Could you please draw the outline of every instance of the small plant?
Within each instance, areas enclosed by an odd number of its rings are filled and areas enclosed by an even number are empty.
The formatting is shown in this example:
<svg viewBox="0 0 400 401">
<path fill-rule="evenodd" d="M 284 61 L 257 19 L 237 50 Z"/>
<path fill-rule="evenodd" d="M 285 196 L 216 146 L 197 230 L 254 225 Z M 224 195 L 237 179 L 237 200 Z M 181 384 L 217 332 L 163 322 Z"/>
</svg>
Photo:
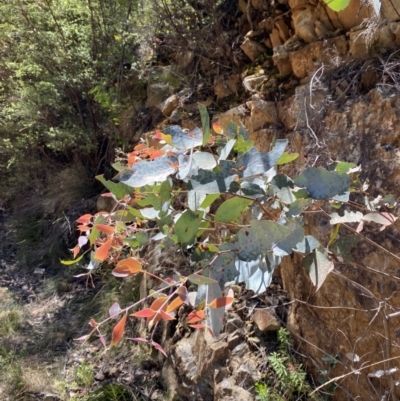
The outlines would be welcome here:
<svg viewBox="0 0 400 401">
<path fill-rule="evenodd" d="M 278 172 L 279 166 L 292 162 L 298 155 L 285 152 L 288 141 L 281 139 L 275 141 L 270 152 L 259 152 L 248 137 L 246 129 L 231 122 L 224 131 L 217 123 L 210 128 L 208 110 L 200 106 L 203 130 L 197 128 L 190 132 L 183 131 L 179 126 L 171 126 L 155 133 L 153 138 L 160 146 L 150 146 L 140 142 L 129 155 L 122 154 L 113 166 L 119 172 L 116 176 L 117 183 L 97 177 L 111 193 L 105 194 L 115 200 L 113 211 L 82 215 L 77 221 L 80 233 L 78 243 L 72 251 L 74 260 L 63 262 L 69 265 L 88 259 L 87 272 L 77 276 L 86 276 L 89 283 L 95 270 L 104 262 L 112 266 L 112 275 L 122 279 L 138 275 L 142 281 L 146 275 L 154 282 L 153 288 L 136 302 L 122 308 L 116 302 L 110 307 L 109 317 L 100 322 L 90 319 L 91 332 L 79 339 L 83 341 L 96 334 L 103 345 L 107 344 L 102 326 L 119 318 L 112 331 L 111 346 L 121 342 L 128 316 L 146 319 L 151 333 L 148 338 L 130 338 L 135 341 L 149 343 L 163 353 L 162 346 L 153 340 L 154 329 L 161 320 L 168 321 L 175 319 L 176 312 L 184 303 L 190 307 L 187 317 L 188 326 L 194 329 L 206 329 L 216 336 L 222 331 L 225 311 L 234 303 L 233 291 L 225 288 L 231 283 L 244 282 L 247 289 L 258 294 L 266 290 L 271 281 L 274 270 L 285 256 L 295 253 L 303 256 L 303 265 L 318 290 L 334 266 L 331 254 L 346 258 L 358 239 L 338 238 L 339 227 L 347 227 L 346 223 L 359 223 L 356 232 L 360 233 L 365 223 L 373 222 L 384 229 L 398 219 L 393 214 L 377 211 L 381 206 L 394 204 L 393 197 L 373 200 L 374 205 L 365 194 L 365 206 L 359 204 L 357 212 L 344 211 L 342 217 L 337 213 L 328 214 L 322 207 L 327 203 L 334 208 L 355 204 L 349 202 L 350 192 L 356 192 L 362 187 L 357 174 L 359 168 L 352 163 L 336 162 L 327 169 L 310 167 L 293 179 Z M 162 249 L 180 247 L 182 251 L 190 251 L 189 272 L 185 275 L 164 269 L 162 277 L 155 274 L 154 266 L 137 256 L 142 248 L 156 246 Z M 336 225 L 327 248 L 315 238 L 304 233 L 302 213 L 307 210 L 318 211 L 330 216 L 332 226 Z M 299 390 L 303 375 L 294 368 L 289 380 L 296 383 L 291 390 Z M 281 333 L 281 347 L 288 349 L 288 339 Z M 287 367 L 284 354 L 279 360 Z"/>
<path fill-rule="evenodd" d="M 84 362 L 82 362 L 79 366 L 76 371 L 76 381 L 78 385 L 78 386 L 86 388 L 90 387 L 93 384 L 94 378 L 93 366 L 89 365 Z"/>
</svg>

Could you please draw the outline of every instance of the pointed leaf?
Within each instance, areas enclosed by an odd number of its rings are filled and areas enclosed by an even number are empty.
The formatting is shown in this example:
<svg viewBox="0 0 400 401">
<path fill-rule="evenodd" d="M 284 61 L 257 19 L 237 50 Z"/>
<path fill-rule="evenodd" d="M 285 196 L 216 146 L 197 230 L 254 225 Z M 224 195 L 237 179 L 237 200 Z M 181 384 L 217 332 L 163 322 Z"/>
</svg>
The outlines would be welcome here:
<svg viewBox="0 0 400 401">
<path fill-rule="evenodd" d="M 238 197 L 234 197 L 229 199 L 220 205 L 215 215 L 214 220 L 220 222 L 230 222 L 234 221 L 242 215 L 243 211 L 247 209 L 249 205 L 254 202 L 251 200 Z"/>
<path fill-rule="evenodd" d="M 192 324 L 194 325 L 188 325 L 192 328 L 197 329 L 202 329 L 208 327 L 204 324 Z"/>
<path fill-rule="evenodd" d="M 60 260 L 61 264 L 66 265 L 72 265 L 77 263 L 82 260 L 82 259 L 84 255 L 82 255 L 77 258 L 73 260 L 67 261 L 69 260 Z"/>
<path fill-rule="evenodd" d="M 211 134 L 210 129 L 210 119 L 206 106 L 199 104 L 198 106 L 200 114 L 202 124 L 203 134 L 203 138 L 202 145 L 205 146 L 208 142 Z"/>
<path fill-rule="evenodd" d="M 158 298 L 154 301 L 153 302 L 151 306 L 151 309 L 155 311 L 159 311 L 162 307 L 163 311 L 167 309 L 167 302 L 169 297 L 164 296 Z"/>
<path fill-rule="evenodd" d="M 297 159 L 299 155 L 298 153 L 292 153 L 284 152 L 277 162 L 276 163 L 277 165 L 281 165 L 289 163 Z"/>
<path fill-rule="evenodd" d="M 91 219 L 93 216 L 90 214 L 86 214 L 82 216 L 77 219 L 76 222 L 80 223 L 81 224 L 85 224 L 89 223 Z"/>
<path fill-rule="evenodd" d="M 167 355 L 165 351 L 162 347 L 162 346 L 157 343 L 153 341 L 150 343 L 160 352 L 165 356 L 167 357 Z"/>
<path fill-rule="evenodd" d="M 114 328 L 112 334 L 111 346 L 117 345 L 121 340 L 123 335 L 127 318 L 127 317 L 126 313 L 117 324 Z"/>
<path fill-rule="evenodd" d="M 89 325 L 94 328 L 95 328 L 99 325 L 98 324 L 94 319 L 90 319 Z"/>
<path fill-rule="evenodd" d="M 90 336 L 89 335 L 86 335 L 82 336 L 76 339 L 73 340 L 77 341 L 87 341 L 85 340 L 89 339 Z"/>
<path fill-rule="evenodd" d="M 149 341 L 144 338 L 127 338 L 130 340 L 139 342 L 146 343 Z"/>
<path fill-rule="evenodd" d="M 196 323 L 204 319 L 205 315 L 205 314 L 204 310 L 196 310 L 194 311 L 193 311 L 187 316 L 187 320 L 188 324 L 191 324 Z"/>
<path fill-rule="evenodd" d="M 169 304 L 166 310 L 167 313 L 173 312 L 176 309 L 180 307 L 183 303 L 182 299 L 179 297 L 177 297 Z"/>
<path fill-rule="evenodd" d="M 160 317 L 164 320 L 171 321 L 169 320 L 174 320 L 175 318 L 168 313 L 162 310 L 159 313 Z"/>
<path fill-rule="evenodd" d="M 104 177 L 103 175 L 99 175 L 99 176 L 94 177 L 99 181 L 118 199 L 123 199 L 125 195 L 127 195 L 131 194 L 132 190 L 130 187 L 122 183 L 116 183 L 111 181 L 107 181 Z"/>
<path fill-rule="evenodd" d="M 217 283 L 217 281 L 208 277 L 196 274 L 191 274 L 193 275 L 188 276 L 188 280 L 193 283 L 198 285 L 207 284 L 213 284 Z"/>
<path fill-rule="evenodd" d="M 98 248 L 97 249 L 94 255 L 94 259 L 99 262 L 102 262 L 108 258 L 110 251 L 112 243 L 112 239 L 109 239 Z"/>
<path fill-rule="evenodd" d="M 232 297 L 221 297 L 214 299 L 208 306 L 211 308 L 220 308 L 229 306 L 233 302 L 234 298 Z"/>
<path fill-rule="evenodd" d="M 398 217 L 395 217 L 393 214 L 385 212 L 380 213 L 374 212 L 373 213 L 369 213 L 363 217 L 363 221 L 374 222 L 381 225 L 382 225 L 380 231 L 384 230 L 386 227 L 390 225 L 396 221 Z"/>
<path fill-rule="evenodd" d="M 317 290 L 321 287 L 329 273 L 333 270 L 334 266 L 333 262 L 329 259 L 327 251 L 324 247 L 320 246 L 320 247 L 316 249 L 310 254 L 305 257 L 302 262 L 302 266 L 304 266 Z"/>
<path fill-rule="evenodd" d="M 330 224 L 333 225 L 343 223 L 347 223 L 360 222 L 363 218 L 363 213 L 360 212 L 344 211 L 344 215 L 339 217 L 338 213 L 332 213 L 331 216 Z"/>
<path fill-rule="evenodd" d="M 113 269 L 112 274 L 117 277 L 126 277 L 134 275 L 141 271 L 142 271 L 142 264 L 137 260 L 133 258 L 127 258 L 129 259 L 125 259 L 118 262 L 117 266 Z"/>
<path fill-rule="evenodd" d="M 93 226 L 95 227 L 94 228 L 98 230 L 107 234 L 114 234 L 116 228 L 108 225 L 101 224 L 97 224 Z"/>
<path fill-rule="evenodd" d="M 152 318 L 156 313 L 153 309 L 149 308 L 146 308 L 132 314 L 130 315 L 132 316 L 140 318 Z"/>
</svg>

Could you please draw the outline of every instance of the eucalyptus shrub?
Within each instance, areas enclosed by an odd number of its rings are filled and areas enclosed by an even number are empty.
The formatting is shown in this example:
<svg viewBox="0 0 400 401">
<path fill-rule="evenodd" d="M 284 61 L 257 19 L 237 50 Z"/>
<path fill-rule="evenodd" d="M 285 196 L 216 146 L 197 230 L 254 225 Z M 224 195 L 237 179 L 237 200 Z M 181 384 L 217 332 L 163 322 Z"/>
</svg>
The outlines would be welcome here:
<svg viewBox="0 0 400 401">
<path fill-rule="evenodd" d="M 294 161 L 298 155 L 284 152 L 288 142 L 285 138 L 276 140 L 270 152 L 260 152 L 249 138 L 245 128 L 232 123 L 224 130 L 216 123 L 211 131 L 207 109 L 200 105 L 203 128 L 187 132 L 175 125 L 155 133 L 154 138 L 164 144 L 157 148 L 141 143 L 113 165 L 119 171 L 115 178 L 118 182 L 108 181 L 102 176 L 97 177 L 109 191 L 107 195 L 115 200 L 113 211 L 82 215 L 78 220 L 78 229 L 81 233 L 73 253 L 74 259 L 65 264 L 83 263 L 85 254 L 90 260 L 85 267 L 89 271 L 78 276 L 91 276 L 104 261 L 113 266 L 112 275 L 122 278 L 138 275 L 148 275 L 157 281 L 153 289 L 136 303 L 121 308 L 116 302 L 110 309 L 110 316 L 100 323 L 91 320 L 92 332 L 80 339 L 85 341 L 96 331 L 104 345 L 106 340 L 102 330 L 103 325 L 110 320 L 122 316 L 113 329 L 111 344 L 116 344 L 121 340 L 128 315 L 147 319 L 150 329 L 154 329 L 160 320 L 173 320 L 177 309 L 183 304 L 191 305 L 192 310 L 187 317 L 187 323 L 194 329 L 206 328 L 217 337 L 222 330 L 224 313 L 234 300 L 233 291 L 228 289 L 229 284 L 244 282 L 247 289 L 259 294 L 269 286 L 274 270 L 284 258 L 294 253 L 303 256 L 303 265 L 318 290 L 334 266 L 332 256 L 345 259 L 350 247 L 337 234 L 341 224 L 358 222 L 358 227 L 353 231 L 360 232 L 367 221 L 377 223 L 383 229 L 397 220 L 391 213 L 377 211 L 381 205 L 389 205 L 393 197 L 377 200 L 374 205 L 366 199 L 364 211 L 337 213 L 331 213 L 332 235 L 327 248 L 314 237 L 304 233 L 303 212 L 310 209 L 317 210 L 328 200 L 333 207 L 340 207 L 349 201 L 350 192 L 358 191 L 361 187 L 357 174 L 359 168 L 351 163 L 338 162 L 326 168 L 309 167 L 295 178 L 279 173 L 279 166 Z M 191 250 L 189 275 L 185 276 L 175 273 L 168 277 L 159 277 L 138 256 L 138 251 L 149 242 L 163 248 L 178 246 L 185 250 Z M 164 353 L 162 347 L 151 338 L 136 338 L 134 340 L 150 343 Z M 194 285 L 198 287 L 196 291 L 187 291 Z"/>
</svg>

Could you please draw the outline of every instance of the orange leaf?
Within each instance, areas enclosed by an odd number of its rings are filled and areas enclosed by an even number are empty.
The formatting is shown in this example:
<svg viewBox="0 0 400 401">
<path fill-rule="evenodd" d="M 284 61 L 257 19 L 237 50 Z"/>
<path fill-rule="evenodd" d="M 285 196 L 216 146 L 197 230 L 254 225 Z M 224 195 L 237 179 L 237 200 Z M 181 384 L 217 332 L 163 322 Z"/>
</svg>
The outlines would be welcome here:
<svg viewBox="0 0 400 401">
<path fill-rule="evenodd" d="M 133 167 L 131 166 L 136 162 L 140 160 L 135 153 L 134 154 L 133 152 L 129 154 L 127 163 L 129 167 Z"/>
<path fill-rule="evenodd" d="M 133 258 L 128 258 L 130 259 L 125 259 L 118 262 L 118 263 L 112 272 L 113 275 L 117 277 L 126 277 L 134 275 L 139 272 L 142 271 L 142 264 L 137 260 Z"/>
<path fill-rule="evenodd" d="M 232 297 L 221 297 L 214 299 L 208 306 L 211 308 L 218 308 L 225 307 L 229 305 L 233 302 L 234 298 Z"/>
<path fill-rule="evenodd" d="M 115 232 L 115 228 L 111 226 L 102 224 L 97 224 L 93 227 L 96 229 L 107 234 L 113 234 Z"/>
<path fill-rule="evenodd" d="M 166 310 L 167 308 L 167 303 L 168 297 L 159 297 L 161 298 L 157 298 L 153 303 L 152 302 L 151 309 L 155 311 L 159 311 L 161 308 L 161 306 L 163 310 Z"/>
<path fill-rule="evenodd" d="M 132 314 L 130 315 L 132 316 L 142 318 L 149 318 L 153 317 L 156 313 L 153 309 L 147 308 L 146 308 Z"/>
<path fill-rule="evenodd" d="M 212 127 L 215 133 L 220 134 L 223 132 L 221 125 L 218 123 L 214 123 L 213 122 Z"/>
<path fill-rule="evenodd" d="M 82 224 L 89 223 L 91 219 L 93 216 L 90 214 L 86 214 L 80 217 L 76 220 L 77 222 Z"/>
<path fill-rule="evenodd" d="M 75 259 L 78 254 L 80 250 L 80 246 L 78 245 L 76 245 L 73 250 L 73 259 Z"/>
<path fill-rule="evenodd" d="M 166 310 L 167 314 L 168 313 L 173 311 L 183 304 L 183 302 L 182 300 L 179 296 L 173 300 L 168 306 Z"/>
<path fill-rule="evenodd" d="M 96 251 L 94 257 L 97 261 L 102 262 L 105 260 L 106 260 L 109 255 L 110 250 L 112 242 L 112 239 L 108 239 L 105 243 L 100 246 Z"/>
<path fill-rule="evenodd" d="M 147 144 L 143 143 L 141 143 L 137 145 L 134 148 L 135 151 L 140 151 L 146 149 L 147 149 Z"/>
<path fill-rule="evenodd" d="M 90 227 L 86 225 L 80 225 L 76 227 L 78 228 L 77 229 L 82 232 L 86 232 L 90 231 L 91 227 Z"/>
<path fill-rule="evenodd" d="M 166 152 L 162 150 L 158 150 L 153 153 L 152 153 L 150 158 L 152 159 L 150 160 L 153 160 L 164 155 L 165 153 Z"/>
<path fill-rule="evenodd" d="M 190 324 L 196 323 L 200 321 L 205 318 L 205 314 L 204 310 L 195 310 L 190 313 L 187 318 L 187 322 Z"/>
<path fill-rule="evenodd" d="M 127 315 L 125 314 L 122 318 L 117 324 L 114 328 L 112 334 L 111 346 L 118 344 L 122 338 L 125 326 L 126 321 L 127 319 Z"/>
</svg>

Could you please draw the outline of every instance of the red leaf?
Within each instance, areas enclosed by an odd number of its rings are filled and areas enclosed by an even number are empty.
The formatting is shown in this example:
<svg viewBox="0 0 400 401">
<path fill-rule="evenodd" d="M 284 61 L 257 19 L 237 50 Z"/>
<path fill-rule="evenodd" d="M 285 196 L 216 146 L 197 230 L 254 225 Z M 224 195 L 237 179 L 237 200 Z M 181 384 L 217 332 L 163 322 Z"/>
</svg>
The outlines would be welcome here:
<svg viewBox="0 0 400 401">
<path fill-rule="evenodd" d="M 93 227 L 96 229 L 107 234 L 114 234 L 115 230 L 115 228 L 111 226 L 102 224 L 97 224 Z"/>
<path fill-rule="evenodd" d="M 141 271 L 142 271 L 142 264 L 137 260 L 133 258 L 128 258 L 130 259 L 125 259 L 118 262 L 115 268 L 113 269 L 112 274 L 117 277 L 125 277 L 132 276 Z"/>
<path fill-rule="evenodd" d="M 231 304 L 233 304 L 232 303 L 234 299 L 233 297 L 221 297 L 214 299 L 208 306 L 211 308 L 220 308 L 225 307 Z"/>
<path fill-rule="evenodd" d="M 183 303 L 187 304 L 187 305 L 189 304 L 188 293 L 188 292 L 185 286 L 180 286 L 177 290 L 176 292 L 179 296 Z"/>
<path fill-rule="evenodd" d="M 196 323 L 200 321 L 205 318 L 205 314 L 204 310 L 196 310 L 194 311 L 190 312 L 187 318 L 187 322 L 190 324 Z"/>
<path fill-rule="evenodd" d="M 77 230 L 81 231 L 82 232 L 87 232 L 91 230 L 91 227 L 84 225 L 79 225 L 78 227 L 77 225 Z"/>
<path fill-rule="evenodd" d="M 95 328 L 99 325 L 98 324 L 94 319 L 90 319 L 89 325 L 94 328 Z"/>
<path fill-rule="evenodd" d="M 176 319 L 174 317 L 162 310 L 159 313 L 161 318 L 168 321 Z"/>
<path fill-rule="evenodd" d="M 86 341 L 89 337 L 89 335 L 85 335 L 80 337 L 74 340 L 78 341 Z"/>
<path fill-rule="evenodd" d="M 89 223 L 91 219 L 93 216 L 90 214 L 86 214 L 80 217 L 76 220 L 78 223 L 85 224 Z"/>
<path fill-rule="evenodd" d="M 149 341 L 143 338 L 129 338 L 127 339 L 139 342 L 147 343 Z"/>
<path fill-rule="evenodd" d="M 208 327 L 204 324 L 194 324 L 192 325 L 188 325 L 191 327 L 195 329 L 202 329 Z"/>
<path fill-rule="evenodd" d="M 99 337 L 100 341 L 104 347 L 106 347 L 106 343 L 105 339 L 103 335 L 100 335 Z"/>
<path fill-rule="evenodd" d="M 182 305 L 183 303 L 182 299 L 179 296 L 173 300 L 168 306 L 166 310 L 167 314 L 168 313 L 173 311 Z"/>
<path fill-rule="evenodd" d="M 167 355 L 163 348 L 157 343 L 153 341 L 150 343 L 159 351 L 164 355 L 167 357 Z"/>
<path fill-rule="evenodd" d="M 117 324 L 114 328 L 112 333 L 112 337 L 111 346 L 116 345 L 119 343 L 122 338 L 126 322 L 127 318 L 127 317 L 126 313 L 122 318 Z"/>
<path fill-rule="evenodd" d="M 153 309 L 147 308 L 146 308 L 132 314 L 130 315 L 133 316 L 141 318 L 149 318 L 153 317 L 156 313 Z"/>
<path fill-rule="evenodd" d="M 165 153 L 166 152 L 162 150 L 158 150 L 152 153 L 150 158 L 151 160 L 155 160 L 155 159 L 164 155 Z"/>
<path fill-rule="evenodd" d="M 108 239 L 105 243 L 100 246 L 96 251 L 94 257 L 97 261 L 102 262 L 105 260 L 106 260 L 109 255 L 110 250 L 112 243 L 112 239 Z"/>
</svg>

